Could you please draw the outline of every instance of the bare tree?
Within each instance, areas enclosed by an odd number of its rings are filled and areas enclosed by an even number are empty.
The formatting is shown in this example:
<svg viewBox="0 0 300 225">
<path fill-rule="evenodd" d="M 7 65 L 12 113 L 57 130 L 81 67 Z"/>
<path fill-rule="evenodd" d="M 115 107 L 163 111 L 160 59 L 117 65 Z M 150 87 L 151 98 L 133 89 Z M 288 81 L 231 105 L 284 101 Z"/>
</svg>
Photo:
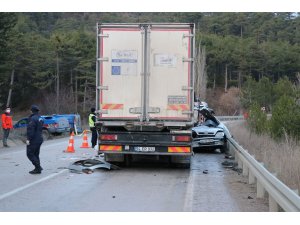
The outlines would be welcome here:
<svg viewBox="0 0 300 225">
<path fill-rule="evenodd" d="M 238 88 L 241 90 L 242 74 L 242 73 L 239 69 L 238 74 Z"/>
<path fill-rule="evenodd" d="M 207 84 L 207 80 L 206 61 L 206 53 L 205 46 L 201 46 L 201 41 L 200 43 L 196 54 L 195 67 L 195 93 L 197 98 L 206 99 Z"/>
<path fill-rule="evenodd" d="M 228 64 L 226 64 L 225 67 L 225 85 L 224 89 L 225 93 L 227 93 L 228 85 Z"/>
<path fill-rule="evenodd" d="M 15 70 L 13 68 L 11 75 L 11 79 L 9 92 L 7 102 L 6 107 L 9 107 L 11 102 L 11 98 L 13 86 L 14 78 L 14 74 Z"/>
<path fill-rule="evenodd" d="M 59 60 L 58 53 L 57 51 L 56 60 L 56 113 L 58 114 L 60 110 L 59 106 L 60 92 L 59 94 L 60 88 L 59 86 L 60 82 L 59 67 Z"/>
<path fill-rule="evenodd" d="M 75 96 L 71 94 L 69 87 L 65 86 L 63 86 L 60 91 L 59 108 L 60 110 L 58 114 L 76 113 L 76 112 L 72 106 L 73 106 L 75 101 L 74 97 Z M 43 110 L 42 111 L 43 114 L 51 114 L 49 115 L 56 113 L 57 105 L 56 101 L 53 101 L 54 98 L 55 100 L 56 94 L 57 93 L 49 93 L 45 91 L 44 91 L 42 95 L 43 102 L 41 104 Z"/>
<path fill-rule="evenodd" d="M 86 105 L 87 91 L 87 79 L 85 79 L 84 90 L 83 105 L 83 112 L 86 112 Z"/>
</svg>

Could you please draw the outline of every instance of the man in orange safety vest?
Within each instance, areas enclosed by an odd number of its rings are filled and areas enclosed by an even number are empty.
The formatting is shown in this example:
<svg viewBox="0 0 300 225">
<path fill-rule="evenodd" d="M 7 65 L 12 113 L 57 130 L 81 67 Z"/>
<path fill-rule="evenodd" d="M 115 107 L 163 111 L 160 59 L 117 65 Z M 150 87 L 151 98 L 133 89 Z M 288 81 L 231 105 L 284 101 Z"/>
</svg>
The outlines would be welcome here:
<svg viewBox="0 0 300 225">
<path fill-rule="evenodd" d="M 7 140 L 11 129 L 13 128 L 12 117 L 10 115 L 11 110 L 8 106 L 5 111 L 2 115 L 2 120 L 3 136 L 3 146 L 6 147 L 10 147 L 7 144 Z"/>
</svg>

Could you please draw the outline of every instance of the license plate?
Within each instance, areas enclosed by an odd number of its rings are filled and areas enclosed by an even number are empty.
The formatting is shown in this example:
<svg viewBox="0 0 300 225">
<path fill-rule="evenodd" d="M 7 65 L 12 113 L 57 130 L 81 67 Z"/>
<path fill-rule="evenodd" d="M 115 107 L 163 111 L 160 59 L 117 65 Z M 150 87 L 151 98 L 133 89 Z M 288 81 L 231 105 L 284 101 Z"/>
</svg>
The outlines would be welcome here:
<svg viewBox="0 0 300 225">
<path fill-rule="evenodd" d="M 213 143 L 215 141 L 211 140 L 200 140 L 199 143 Z"/>
<path fill-rule="evenodd" d="M 154 152 L 155 151 L 155 147 L 134 147 L 134 150 L 138 152 Z"/>
</svg>

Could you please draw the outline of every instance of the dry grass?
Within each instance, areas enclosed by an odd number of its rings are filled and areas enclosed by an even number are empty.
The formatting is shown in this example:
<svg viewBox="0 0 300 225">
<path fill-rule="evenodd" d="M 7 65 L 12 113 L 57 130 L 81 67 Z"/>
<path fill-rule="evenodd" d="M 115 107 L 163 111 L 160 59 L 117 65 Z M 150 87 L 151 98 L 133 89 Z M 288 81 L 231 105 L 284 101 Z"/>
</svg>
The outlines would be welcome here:
<svg viewBox="0 0 300 225">
<path fill-rule="evenodd" d="M 255 134 L 250 132 L 247 128 L 247 122 L 234 122 L 226 124 L 232 134 L 237 142 L 252 155 L 254 155 L 257 161 L 263 162 L 265 166 L 271 173 L 275 173 L 278 178 L 284 183 L 292 189 L 296 189 L 300 190 L 300 148 L 299 141 L 297 144 L 297 141 L 287 137 L 282 142 L 276 142 L 267 135 L 261 135 L 259 136 Z"/>
</svg>

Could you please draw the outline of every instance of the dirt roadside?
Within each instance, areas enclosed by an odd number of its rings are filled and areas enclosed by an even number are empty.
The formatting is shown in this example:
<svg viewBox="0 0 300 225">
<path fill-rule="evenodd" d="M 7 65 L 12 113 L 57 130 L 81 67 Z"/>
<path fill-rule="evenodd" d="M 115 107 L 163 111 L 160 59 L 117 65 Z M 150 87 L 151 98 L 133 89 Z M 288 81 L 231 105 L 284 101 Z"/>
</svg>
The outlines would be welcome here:
<svg viewBox="0 0 300 225">
<path fill-rule="evenodd" d="M 254 184 L 248 184 L 248 179 L 238 172 L 228 168 L 227 170 L 226 168 L 226 174 L 228 174 L 224 183 L 227 187 L 231 196 L 234 196 L 235 199 L 238 203 L 241 212 L 268 212 L 269 210 L 268 203 L 268 199 L 266 198 L 262 199 L 260 198 L 256 198 L 256 185 Z"/>
</svg>

